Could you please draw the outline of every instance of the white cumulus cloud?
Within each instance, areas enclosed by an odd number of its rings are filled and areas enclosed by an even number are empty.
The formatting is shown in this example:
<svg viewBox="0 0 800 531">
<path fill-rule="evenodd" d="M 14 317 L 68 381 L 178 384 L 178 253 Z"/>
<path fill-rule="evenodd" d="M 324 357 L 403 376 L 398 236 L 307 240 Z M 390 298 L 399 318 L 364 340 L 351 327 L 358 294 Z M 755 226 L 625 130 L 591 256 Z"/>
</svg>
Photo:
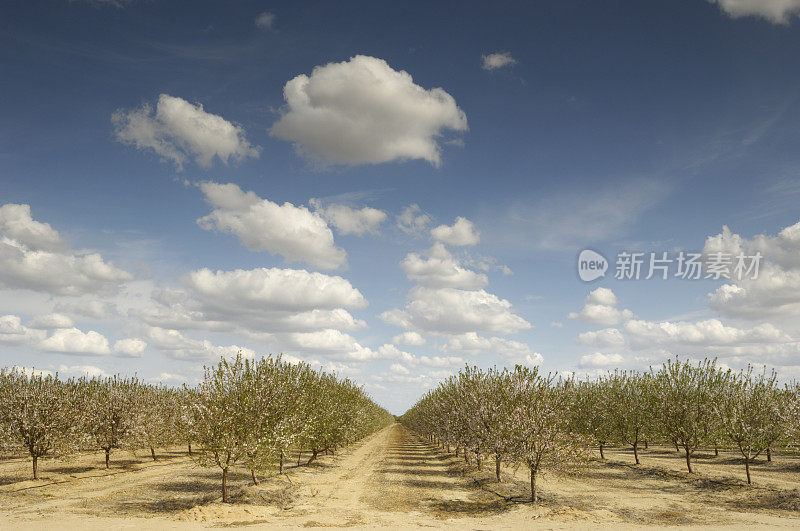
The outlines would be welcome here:
<svg viewBox="0 0 800 531">
<path fill-rule="evenodd" d="M 532 351 L 529 345 L 522 342 L 499 337 L 483 337 L 473 331 L 458 335 L 450 336 L 446 344 L 440 348 L 444 352 L 452 352 L 476 356 L 483 354 L 498 354 L 510 362 L 531 365 L 539 365 L 543 360 L 543 356 L 537 352 Z"/>
<path fill-rule="evenodd" d="M 453 246 L 473 246 L 480 242 L 480 234 L 475 228 L 474 224 L 468 219 L 461 217 L 457 217 L 453 225 L 441 225 L 431 229 L 431 235 L 434 240 Z"/>
<path fill-rule="evenodd" d="M 95 331 L 83 332 L 76 328 L 56 329 L 51 336 L 40 343 L 39 349 L 44 351 L 77 354 L 105 355 L 110 353 L 109 343 L 106 337 Z"/>
<path fill-rule="evenodd" d="M 123 282 L 133 279 L 133 275 L 116 267 L 112 262 L 106 262 L 98 253 L 74 253 L 49 224 L 38 222 L 32 218 L 29 204 L 5 204 L 0 207 L 0 286 L 35 290 L 57 295 L 78 295 L 86 293 L 107 292 L 116 290 Z"/>
<path fill-rule="evenodd" d="M 133 357 L 140 357 L 142 352 L 144 351 L 147 346 L 146 342 L 140 339 L 132 338 L 127 338 L 116 341 L 113 348 L 113 351 L 120 356 Z"/>
<path fill-rule="evenodd" d="M 248 142 L 241 126 L 232 123 L 217 115 L 206 112 L 201 104 L 195 105 L 181 98 L 161 93 L 156 106 L 155 113 L 149 104 L 144 104 L 141 108 L 130 110 L 118 110 L 111 116 L 117 140 L 123 143 L 132 145 L 139 149 L 151 149 L 163 158 L 171 160 L 181 169 L 188 158 L 193 158 L 200 166 L 209 167 L 215 157 L 225 163 L 232 161 L 238 162 L 247 158 L 259 156 L 259 149 Z"/>
<path fill-rule="evenodd" d="M 517 63 L 517 62 L 509 52 L 495 52 L 497 53 L 486 54 L 482 55 L 482 68 L 486 70 L 493 70 L 513 65 Z"/>
<path fill-rule="evenodd" d="M 583 355 L 580 359 L 579 366 L 583 368 L 600 368 L 617 366 L 623 362 L 624 358 L 619 354 L 606 354 L 599 352 Z"/>
<path fill-rule="evenodd" d="M 176 359 L 210 361 L 215 361 L 221 358 L 233 358 L 240 352 L 244 358 L 253 358 L 257 354 L 251 349 L 235 345 L 222 346 L 214 344 L 207 340 L 197 340 L 184 336 L 179 330 L 150 327 L 147 331 L 147 338 L 153 346 L 163 351 L 169 356 Z"/>
<path fill-rule="evenodd" d="M 733 18 L 738 18 L 748 16 L 754 16 L 762 18 L 776 24 L 786 24 L 790 21 L 791 17 L 800 15 L 800 0 L 708 0 L 709 2 L 717 4 L 724 12 Z"/>
<path fill-rule="evenodd" d="M 586 299 L 584 307 L 578 312 L 572 312 L 566 316 L 570 319 L 579 319 L 586 322 L 605 326 L 614 325 L 630 319 L 634 317 L 634 313 L 627 309 L 616 309 L 617 301 L 616 296 L 611 289 L 600 287 L 590 292 Z"/>
<path fill-rule="evenodd" d="M 484 290 L 470 291 L 452 288 L 442 288 L 436 289 L 419 286 L 410 290 L 408 301 L 404 309 L 389 310 L 380 315 L 381 319 L 390 324 L 404 328 L 424 332 L 448 334 L 458 334 L 476 331 L 482 331 L 499 334 L 508 334 L 531 328 L 530 323 L 512 312 L 510 302 Z"/>
<path fill-rule="evenodd" d="M 431 217 L 426 213 L 422 212 L 421 208 L 416 203 L 405 207 L 399 216 L 397 216 L 397 225 L 404 233 L 412 235 L 418 235 L 425 231 L 427 227 L 431 222 Z"/>
<path fill-rule="evenodd" d="M 441 88 L 426 89 L 416 84 L 407 72 L 394 70 L 386 61 L 373 57 L 358 55 L 349 60 L 315 67 L 310 75 L 301 74 L 286 83 L 284 90 L 286 106 L 281 117 L 271 128 L 271 135 L 293 142 L 298 152 L 321 162 L 346 165 L 375 164 L 397 160 L 422 159 L 436 166 L 442 162 L 438 139 L 444 130 L 466 131 L 467 127 L 466 114 L 457 106 L 453 97 Z"/>
<path fill-rule="evenodd" d="M 227 311 L 234 311 L 245 308 L 251 311 L 330 309 L 345 307 L 363 308 L 368 304 L 361 292 L 354 288 L 349 281 L 341 277 L 303 270 L 271 268 L 262 268 L 250 270 L 216 271 L 204 268 L 189 273 L 185 278 L 185 282 L 206 305 Z"/>
<path fill-rule="evenodd" d="M 425 344 L 426 342 L 425 338 L 417 332 L 409 331 L 410 332 L 405 332 L 395 336 L 392 339 L 392 343 L 400 345 L 411 346 L 420 346 Z"/>
<path fill-rule="evenodd" d="M 405 375 L 410 374 L 410 373 L 409 369 L 398 363 L 395 363 L 390 366 L 389 370 L 394 373 L 399 374 Z"/>
<path fill-rule="evenodd" d="M 148 325 L 168 329 L 183 330 L 194 329 L 199 330 L 243 333 L 252 338 L 263 339 L 273 333 L 304 332 L 324 329 L 355 330 L 367 327 L 365 322 L 352 316 L 346 308 L 364 309 L 368 303 L 362 294 L 347 279 L 304 270 L 272 268 L 260 268 L 249 270 L 215 271 L 205 268 L 188 272 L 182 279 L 185 288 L 165 287 L 152 292 L 148 303 L 144 308 L 134 312 Z"/>
<path fill-rule="evenodd" d="M 800 316 L 800 222 L 780 230 L 777 236 L 765 235 L 757 235 L 749 239 L 732 232 L 726 225 L 720 234 L 707 238 L 703 251 L 706 256 L 722 253 L 730 255 L 732 260 L 731 277 L 728 283 L 722 285 L 709 295 L 709 306 L 724 316 L 759 320 L 767 318 L 792 318 Z M 737 256 L 755 256 L 757 252 L 763 256 L 756 279 L 753 271 L 742 270 L 741 276 L 734 272 L 739 260 Z M 745 268 L 753 262 L 749 259 L 745 259 Z"/>
<path fill-rule="evenodd" d="M 276 18 L 276 14 L 266 11 L 259 14 L 255 19 L 255 25 L 260 28 L 266 30 L 272 29 Z"/>
<path fill-rule="evenodd" d="M 378 354 L 369 348 L 363 346 L 350 335 L 334 329 L 328 329 L 311 332 L 293 333 L 289 335 L 290 342 L 297 350 L 308 351 L 319 354 L 331 360 L 361 362 L 379 358 Z"/>
<path fill-rule="evenodd" d="M 37 316 L 26 326 L 36 329 L 49 329 L 72 328 L 74 324 L 73 320 L 66 315 L 55 313 L 43 315 Z"/>
<path fill-rule="evenodd" d="M 704 321 L 690 322 L 682 321 L 672 322 L 668 321 L 658 322 L 639 320 L 632 320 L 625 323 L 624 330 L 629 342 L 633 348 L 648 348 L 654 345 L 663 345 L 672 346 L 683 345 L 704 347 L 709 346 L 736 345 L 752 343 L 783 343 L 793 341 L 783 331 L 768 323 L 761 324 L 751 328 L 744 329 L 725 325 L 717 319 L 709 319 Z"/>
<path fill-rule="evenodd" d="M 316 210 L 316 212 L 320 215 L 342 235 L 353 234 L 361 236 L 367 233 L 377 234 L 380 226 L 387 218 L 387 214 L 381 210 L 370 207 L 363 207 L 359 209 L 355 209 L 344 205 L 335 204 L 324 206 L 320 200 L 312 198 L 309 202 Z"/>
<path fill-rule="evenodd" d="M 319 214 L 312 212 L 304 206 L 296 206 L 288 202 L 280 204 L 261 198 L 251 191 L 245 192 L 237 185 L 230 183 L 224 184 L 205 182 L 200 185 L 207 202 L 214 208 L 210 214 L 199 219 L 198 224 L 202 229 L 229 232 L 237 236 L 250 251 L 265 251 L 283 256 L 287 261 L 303 261 L 324 269 L 334 269 L 346 265 L 346 254 L 344 250 L 335 246 L 333 234 L 327 223 Z"/>
<path fill-rule="evenodd" d="M 64 365 L 60 365 L 58 369 L 59 374 L 66 376 L 80 377 L 85 376 L 92 378 L 105 378 L 110 376 L 104 369 L 91 365 L 74 365 L 70 366 Z"/>
<path fill-rule="evenodd" d="M 26 327 L 19 316 L 9 314 L 0 316 L 0 343 L 4 344 L 19 345 L 29 345 L 39 343 L 45 336 L 47 332 Z"/>
<path fill-rule="evenodd" d="M 619 348 L 625 345 L 625 339 L 621 331 L 615 328 L 608 328 L 600 330 L 584 332 L 578 335 L 577 342 L 582 345 L 593 346 L 602 348 L 606 347 Z"/>
<path fill-rule="evenodd" d="M 401 263 L 401 267 L 409 279 L 416 281 L 425 286 L 432 287 L 451 287 L 469 289 L 480 289 L 488 284 L 487 276 L 464 268 L 441 243 L 435 243 L 423 256 L 416 253 L 409 253 Z"/>
</svg>

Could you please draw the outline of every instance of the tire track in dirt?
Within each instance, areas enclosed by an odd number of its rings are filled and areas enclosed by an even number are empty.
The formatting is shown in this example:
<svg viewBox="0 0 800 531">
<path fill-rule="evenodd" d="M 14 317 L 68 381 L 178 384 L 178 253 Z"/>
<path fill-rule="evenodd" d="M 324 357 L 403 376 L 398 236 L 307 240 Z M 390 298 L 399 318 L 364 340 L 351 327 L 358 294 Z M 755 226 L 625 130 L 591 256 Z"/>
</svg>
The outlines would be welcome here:
<svg viewBox="0 0 800 531">
<path fill-rule="evenodd" d="M 359 525 L 380 525 L 389 526 L 401 519 L 408 524 L 408 517 L 439 515 L 453 504 L 460 505 L 467 503 L 471 492 L 468 482 L 457 473 L 451 470 L 447 459 L 442 457 L 434 448 L 399 424 L 395 424 L 379 432 L 349 454 L 335 461 L 331 470 L 309 471 L 296 478 L 300 502 L 281 515 L 289 520 L 302 517 L 306 526 Z"/>
<path fill-rule="evenodd" d="M 470 493 L 465 480 L 450 468 L 448 461 L 435 448 L 400 425 L 395 425 L 391 431 L 383 457 L 377 465 L 373 478 L 374 488 L 362 502 L 381 510 L 420 513 L 435 511 L 440 511 L 453 504 L 461 504 L 469 500 Z"/>
</svg>

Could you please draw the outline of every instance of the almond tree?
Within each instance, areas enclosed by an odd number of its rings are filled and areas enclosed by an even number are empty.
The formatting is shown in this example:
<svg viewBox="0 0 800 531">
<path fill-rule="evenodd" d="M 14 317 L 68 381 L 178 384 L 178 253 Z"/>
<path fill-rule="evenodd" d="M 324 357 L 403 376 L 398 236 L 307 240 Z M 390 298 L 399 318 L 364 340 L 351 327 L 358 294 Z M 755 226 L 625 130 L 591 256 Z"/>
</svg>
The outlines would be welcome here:
<svg viewBox="0 0 800 531">
<path fill-rule="evenodd" d="M 632 372 L 616 372 L 608 378 L 608 391 L 611 403 L 614 404 L 613 415 L 617 438 L 622 442 L 632 447 L 636 465 L 640 464 L 638 449 L 641 441 L 652 428 L 652 412 L 655 405 L 654 401 L 653 382 L 651 375 Z"/>
<path fill-rule="evenodd" d="M 530 472 L 531 501 L 536 502 L 536 478 L 543 469 L 559 469 L 568 467 L 572 463 L 579 463 L 585 459 L 586 440 L 579 434 L 574 432 L 568 415 L 574 398 L 572 385 L 551 375 L 544 377 L 538 373 L 538 367 L 530 368 L 517 366 L 511 374 L 508 387 L 509 391 L 508 397 L 512 405 L 509 411 L 509 425 L 507 445 L 516 461 L 526 464 Z"/>
<path fill-rule="evenodd" d="M 12 445 L 25 447 L 32 459 L 33 479 L 39 479 L 38 461 L 41 457 L 58 453 L 67 453 L 78 448 L 81 441 L 81 434 L 79 430 L 81 406 L 77 385 L 74 380 L 60 381 L 57 376 L 36 373 L 26 374 L 18 370 L 13 369 L 0 371 L 0 424 Z"/>
<path fill-rule="evenodd" d="M 138 426 L 141 444 L 150 449 L 152 459 L 157 460 L 155 448 L 166 446 L 175 442 L 178 418 L 180 414 L 178 400 L 178 393 L 163 386 L 143 386 L 140 390 L 138 407 L 140 415 Z"/>
<path fill-rule="evenodd" d="M 331 431 L 335 421 L 333 405 L 335 398 L 333 376 L 311 372 L 303 375 L 301 383 L 304 395 L 302 415 L 305 421 L 301 432 L 298 437 L 298 442 L 301 448 L 309 450 L 312 454 L 307 463 L 308 465 L 315 460 L 319 454 L 327 449 L 331 436 Z"/>
<path fill-rule="evenodd" d="M 695 451 L 705 443 L 707 434 L 706 426 L 713 413 L 712 398 L 713 383 L 718 370 L 715 361 L 704 360 L 695 366 L 688 362 L 676 360 L 668 360 L 654 376 L 655 412 L 659 428 L 666 437 L 684 450 L 687 469 L 692 474 L 691 458 Z"/>
<path fill-rule="evenodd" d="M 785 427 L 785 434 L 787 438 L 787 444 L 796 449 L 800 444 L 800 383 L 795 382 L 786 385 L 781 395 L 782 406 L 781 410 L 782 418 L 782 422 Z"/>
<path fill-rule="evenodd" d="M 494 459 L 496 481 L 501 482 L 501 464 L 508 451 L 507 447 L 508 413 L 512 403 L 507 394 L 509 375 L 508 370 L 499 371 L 496 367 L 484 372 L 474 367 L 471 370 L 468 366 L 461 372 L 465 376 L 464 381 L 467 387 L 463 403 L 470 421 L 468 425 L 480 450 L 489 452 Z"/>
<path fill-rule="evenodd" d="M 183 388 L 175 390 L 176 396 L 176 402 L 175 406 L 176 410 L 175 425 L 175 440 L 180 441 L 186 444 L 188 448 L 188 455 L 192 457 L 192 444 L 194 433 L 194 418 L 193 409 L 197 399 L 197 389 L 185 386 Z"/>
<path fill-rule="evenodd" d="M 482 388 L 484 374 L 476 367 L 465 366 L 456 376 L 451 414 L 455 415 L 460 426 L 460 440 L 465 448 L 465 457 L 467 448 L 475 455 L 477 468 L 481 470 L 481 455 L 486 448 L 490 429 L 485 423 L 489 413 L 485 402 L 486 398 Z"/>
<path fill-rule="evenodd" d="M 200 466 L 218 466 L 222 472 L 222 503 L 228 503 L 228 476 L 230 467 L 247 456 L 248 444 L 252 443 L 252 434 L 256 427 L 250 415 L 253 410 L 253 404 L 257 397 L 249 393 L 249 368 L 239 352 L 232 362 L 223 359 L 214 367 L 205 369 L 205 376 L 193 398 L 190 440 L 197 442 L 200 446 L 195 456 Z"/>
<path fill-rule="evenodd" d="M 311 370 L 305 364 L 294 368 L 275 357 L 253 362 L 243 360 L 239 353 L 234 361 L 221 360 L 217 366 L 206 369 L 204 380 L 195 393 L 187 393 L 193 400 L 189 422 L 184 423 L 191 431 L 189 439 L 200 444 L 195 457 L 202 466 L 218 466 L 222 471 L 222 502 L 228 502 L 227 480 L 230 468 L 239 462 L 249 468 L 256 483 L 256 471 L 265 470 L 294 440 L 312 450 L 311 462 L 322 452 L 364 436 L 366 429 L 376 429 L 387 424 L 392 417 L 368 398 L 359 387 L 346 380 L 340 381 L 333 375 Z M 370 420 L 360 419 L 365 415 L 373 415 Z"/>
<path fill-rule="evenodd" d="M 570 419 L 573 429 L 590 437 L 598 444 L 600 459 L 605 459 L 604 448 L 613 442 L 618 435 L 617 414 L 617 407 L 610 395 L 610 385 L 608 377 L 602 377 L 592 381 L 583 381 L 574 383 L 574 399 L 570 415 Z"/>
<path fill-rule="evenodd" d="M 280 391 L 274 396 L 271 417 L 272 444 L 278 456 L 279 466 L 279 473 L 283 473 L 284 459 L 289 453 L 292 447 L 297 441 L 302 430 L 304 420 L 302 415 L 304 395 L 301 385 L 304 375 L 313 371 L 306 363 L 293 364 L 281 361 L 280 366 L 281 370 L 277 374 L 278 380 L 276 384 Z"/>
<path fill-rule="evenodd" d="M 776 384 L 776 375 L 773 370 L 769 375 L 765 371 L 755 376 L 749 366 L 746 371 L 736 374 L 731 371 L 726 372 L 720 386 L 716 387 L 712 403 L 714 409 L 728 438 L 732 441 L 745 460 L 747 483 L 751 485 L 750 463 L 763 452 L 767 451 L 784 430 L 780 392 Z"/>
<path fill-rule="evenodd" d="M 83 392 L 86 405 L 84 424 L 85 433 L 105 452 L 105 467 L 110 468 L 110 455 L 112 450 L 125 447 L 132 449 L 141 438 L 142 417 L 141 398 L 144 388 L 138 379 L 116 376 L 108 378 L 81 378 L 78 383 L 79 389 Z"/>
<path fill-rule="evenodd" d="M 297 376 L 307 368 L 306 364 L 294 365 L 281 361 L 280 357 L 275 358 L 269 357 L 253 363 L 247 378 L 248 392 L 254 398 L 249 404 L 252 409 L 247 415 L 255 427 L 250 433 L 246 451 L 245 462 L 250 470 L 254 484 L 259 484 L 256 473 L 265 471 L 278 458 L 281 471 L 284 453 L 293 441 L 300 428 L 296 412 L 301 395 Z"/>
</svg>

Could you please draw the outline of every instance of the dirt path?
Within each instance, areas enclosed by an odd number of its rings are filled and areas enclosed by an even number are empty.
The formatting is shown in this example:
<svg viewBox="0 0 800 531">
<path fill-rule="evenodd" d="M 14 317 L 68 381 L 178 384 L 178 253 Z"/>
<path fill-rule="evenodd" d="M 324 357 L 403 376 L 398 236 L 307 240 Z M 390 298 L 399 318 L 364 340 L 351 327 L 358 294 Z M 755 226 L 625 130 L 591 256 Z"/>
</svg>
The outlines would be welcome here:
<svg viewBox="0 0 800 531">
<path fill-rule="evenodd" d="M 86 531 L 96 529 L 179 529 L 222 526 L 407 528 L 448 527 L 463 529 L 524 529 L 536 524 L 549 529 L 658 527 L 679 525 L 707 529 L 717 527 L 800 527 L 800 508 L 786 508 L 800 500 L 797 490 L 781 488 L 788 477 L 790 487 L 796 483 L 795 473 L 780 472 L 798 464 L 788 459 L 779 467 L 764 467 L 763 477 L 770 482 L 758 490 L 733 483 L 718 482 L 711 476 L 687 478 L 672 470 L 674 456 L 652 452 L 647 457 L 659 467 L 632 467 L 623 463 L 629 458 L 623 451 L 605 463 L 593 463 L 583 474 L 573 477 L 544 475 L 540 484 L 543 501 L 534 505 L 520 502 L 526 497 L 526 470 L 504 469 L 503 483 L 496 483 L 491 470 L 476 471 L 464 465 L 463 459 L 447 455 L 395 423 L 334 456 L 324 456 L 310 466 L 300 466 L 253 487 L 245 470 L 232 475 L 235 504 L 220 503 L 217 470 L 199 468 L 180 451 L 157 463 L 140 461 L 120 462 L 113 475 L 102 475 L 92 455 L 68 466 L 49 464 L 47 475 L 67 482 L 49 485 L 24 479 L 25 460 L 0 462 L 0 528 L 80 528 Z M 704 465 L 709 472 L 737 470 L 724 465 Z"/>
<path fill-rule="evenodd" d="M 333 525 L 345 523 L 352 525 L 394 525 L 398 523 L 398 513 L 403 517 L 401 522 L 409 523 L 410 517 L 440 516 L 440 508 L 467 500 L 469 482 L 448 467 L 448 459 L 440 455 L 429 445 L 421 441 L 400 425 L 394 425 L 381 432 L 368 442 L 335 463 L 336 471 L 307 478 L 302 489 L 311 496 L 303 497 L 304 501 L 286 512 L 285 518 L 300 516 L 310 519 L 303 525 Z"/>
<path fill-rule="evenodd" d="M 462 508 L 476 492 L 471 480 L 462 476 L 449 465 L 450 459 L 440 454 L 430 445 L 422 441 L 397 423 L 381 431 L 349 451 L 320 466 L 293 470 L 288 476 L 293 485 L 293 500 L 277 511 L 257 511 L 250 508 L 245 516 L 237 506 L 222 507 L 218 505 L 197 507 L 189 511 L 191 517 L 207 520 L 220 517 L 231 518 L 244 523 L 246 516 L 259 522 L 302 527 L 328 527 L 351 526 L 384 527 L 429 526 L 434 518 L 444 524 L 449 517 L 461 517 Z M 456 508 L 452 515 L 450 508 Z"/>
</svg>

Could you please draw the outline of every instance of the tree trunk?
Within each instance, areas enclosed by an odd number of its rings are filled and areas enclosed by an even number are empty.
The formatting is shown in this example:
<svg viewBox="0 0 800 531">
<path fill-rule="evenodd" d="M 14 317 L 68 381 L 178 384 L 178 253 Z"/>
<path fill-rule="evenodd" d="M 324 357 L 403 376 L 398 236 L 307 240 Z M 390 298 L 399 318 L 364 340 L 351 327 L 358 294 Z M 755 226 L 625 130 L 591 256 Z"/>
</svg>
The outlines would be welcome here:
<svg viewBox="0 0 800 531">
<path fill-rule="evenodd" d="M 38 470 L 38 456 L 34 455 L 32 456 L 33 464 L 32 462 L 33 470 L 33 478 L 35 479 L 39 479 Z"/>
<path fill-rule="evenodd" d="M 227 504 L 228 500 L 227 482 L 228 474 L 228 469 L 224 467 L 222 478 L 222 502 Z"/>
<path fill-rule="evenodd" d="M 191 442 L 188 442 L 188 453 L 191 457 L 192 453 L 192 447 Z"/>
<path fill-rule="evenodd" d="M 298 456 L 297 465 L 299 468 L 301 461 L 302 453 L 304 452 L 300 451 L 299 451 Z"/>
<path fill-rule="evenodd" d="M 745 456 L 745 463 L 747 482 L 749 486 L 751 484 L 750 467 L 750 458 L 749 456 Z"/>
<path fill-rule="evenodd" d="M 644 449 L 647 450 L 648 448 L 648 442 L 646 439 L 644 442 Z"/>
<path fill-rule="evenodd" d="M 496 454 L 495 459 L 495 473 L 497 481 L 497 482 L 501 482 L 501 456 L 498 454 Z"/>
<path fill-rule="evenodd" d="M 464 451 L 464 459 L 466 464 L 469 464 L 469 454 L 467 448 L 465 448 Z"/>
<path fill-rule="evenodd" d="M 531 502 L 536 502 L 536 471 L 532 468 L 531 467 L 530 474 L 531 499 Z"/>
<path fill-rule="evenodd" d="M 768 446 L 766 450 L 767 462 L 771 462 L 772 461 L 771 454 L 771 450 Z"/>
<path fill-rule="evenodd" d="M 150 447 L 152 459 L 155 461 L 157 460 L 157 459 L 154 448 L 152 447 Z"/>
<path fill-rule="evenodd" d="M 481 471 L 482 470 L 482 466 L 481 455 L 477 450 L 475 453 L 477 467 L 478 471 Z"/>
<path fill-rule="evenodd" d="M 318 454 L 318 450 L 314 449 L 316 450 L 312 450 L 312 455 L 307 464 L 307 465 L 314 461 L 316 458 Z"/>
<path fill-rule="evenodd" d="M 605 460 L 604 453 L 604 447 L 603 443 L 600 443 L 599 447 L 599 451 L 601 459 Z"/>
<path fill-rule="evenodd" d="M 106 469 L 109 469 L 110 453 L 110 447 L 104 449 L 105 451 L 105 463 Z"/>
<path fill-rule="evenodd" d="M 258 480 L 254 469 L 251 469 L 251 474 L 254 486 L 255 485 L 259 485 L 259 481 Z"/>
<path fill-rule="evenodd" d="M 635 441 L 633 445 L 633 448 L 635 460 L 635 464 L 640 464 L 639 456 L 638 455 L 638 441 Z"/>
<path fill-rule="evenodd" d="M 715 457 L 718 457 L 719 455 L 719 450 L 717 445 L 715 443 L 714 449 L 714 453 Z"/>
<path fill-rule="evenodd" d="M 688 447 L 685 447 L 685 457 L 688 470 L 689 473 L 693 473 L 692 467 L 691 464 L 691 455 Z"/>
<path fill-rule="evenodd" d="M 281 450 L 280 454 L 279 463 L 279 474 L 281 474 L 283 473 L 284 455 L 284 454 Z"/>
</svg>

